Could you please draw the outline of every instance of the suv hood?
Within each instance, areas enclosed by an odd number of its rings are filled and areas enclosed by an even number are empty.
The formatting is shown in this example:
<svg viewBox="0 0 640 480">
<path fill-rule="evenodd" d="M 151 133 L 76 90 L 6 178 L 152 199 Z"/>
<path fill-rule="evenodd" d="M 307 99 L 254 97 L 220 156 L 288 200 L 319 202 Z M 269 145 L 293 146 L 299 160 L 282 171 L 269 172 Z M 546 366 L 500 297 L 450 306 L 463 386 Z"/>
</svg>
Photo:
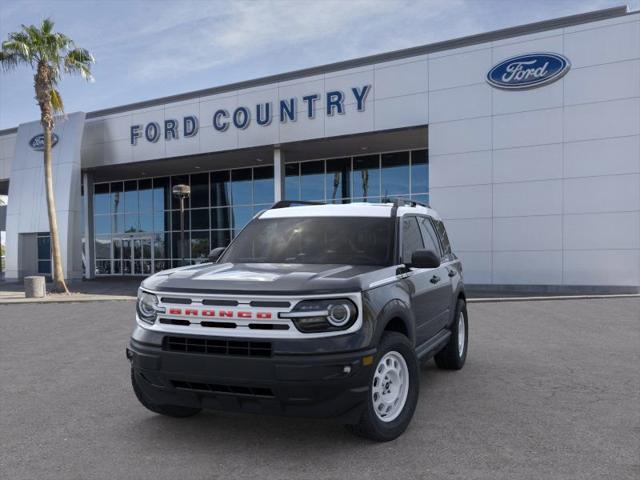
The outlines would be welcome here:
<svg viewBox="0 0 640 480">
<path fill-rule="evenodd" d="M 157 291 L 192 293 L 281 294 L 320 294 L 342 292 L 352 292 L 366 290 L 372 282 L 395 274 L 395 267 L 375 266 L 361 266 L 314 264 L 225 263 L 221 264 L 204 264 L 179 268 L 160 272 L 148 278 L 142 283 L 142 287 Z"/>
</svg>

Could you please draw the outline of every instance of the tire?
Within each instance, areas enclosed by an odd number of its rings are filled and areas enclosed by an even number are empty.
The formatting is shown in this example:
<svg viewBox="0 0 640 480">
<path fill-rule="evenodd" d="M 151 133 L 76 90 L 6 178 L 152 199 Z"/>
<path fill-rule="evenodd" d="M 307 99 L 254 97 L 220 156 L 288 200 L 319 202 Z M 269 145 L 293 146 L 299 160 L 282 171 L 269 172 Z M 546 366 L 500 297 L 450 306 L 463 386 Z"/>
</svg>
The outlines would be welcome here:
<svg viewBox="0 0 640 480">
<path fill-rule="evenodd" d="M 149 410 L 155 413 L 167 416 L 181 418 L 190 417 L 199 413 L 203 409 L 199 408 L 195 408 L 173 405 L 158 405 L 151 401 L 144 393 L 138 384 L 139 380 L 133 369 L 131 369 L 131 380 L 134 392 L 137 398 L 142 405 Z"/>
<path fill-rule="evenodd" d="M 367 396 L 366 407 L 358 424 L 346 426 L 349 431 L 359 436 L 379 442 L 385 442 L 395 439 L 405 431 L 413 416 L 418 399 L 419 389 L 419 370 L 418 361 L 413 346 L 407 337 L 395 332 L 386 332 L 382 337 L 374 363 L 375 367 L 371 370 L 370 387 Z M 382 395 L 386 395 L 387 399 L 392 400 L 396 397 L 398 401 L 392 403 L 384 404 Z M 382 413 L 376 413 L 376 408 L 380 409 L 382 404 Z M 392 405 L 390 410 L 386 413 L 388 405 Z M 380 418 L 386 414 L 386 419 Z M 407 378 L 403 383 L 402 378 Z M 397 375 L 401 371 L 403 375 Z M 408 385 L 404 386 L 408 379 Z"/>
<path fill-rule="evenodd" d="M 464 365 L 466 360 L 468 347 L 468 315 L 465 301 L 459 298 L 457 305 L 453 323 L 451 327 L 451 336 L 446 346 L 439 353 L 435 355 L 435 362 L 438 368 L 449 370 L 460 370 Z"/>
</svg>

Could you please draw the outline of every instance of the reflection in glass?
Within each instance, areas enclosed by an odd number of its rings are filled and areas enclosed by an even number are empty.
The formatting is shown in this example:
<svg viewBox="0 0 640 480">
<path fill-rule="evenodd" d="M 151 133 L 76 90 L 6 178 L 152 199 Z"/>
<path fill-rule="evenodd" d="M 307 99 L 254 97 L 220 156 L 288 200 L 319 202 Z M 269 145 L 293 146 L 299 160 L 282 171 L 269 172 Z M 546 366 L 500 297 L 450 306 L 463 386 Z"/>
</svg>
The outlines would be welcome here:
<svg viewBox="0 0 640 480">
<path fill-rule="evenodd" d="M 140 212 L 151 212 L 153 209 L 153 200 L 152 179 L 142 179 L 138 181 L 138 190 L 139 208 Z"/>
<path fill-rule="evenodd" d="M 103 184 L 98 184 L 94 185 L 93 209 L 95 214 L 110 214 L 110 201 L 109 186 L 108 182 Z"/>
<path fill-rule="evenodd" d="M 111 215 L 96 215 L 94 218 L 94 229 L 96 235 L 109 234 L 111 231 Z"/>
<path fill-rule="evenodd" d="M 328 203 L 342 203 L 342 199 L 346 199 L 350 197 L 350 182 L 349 175 L 351 167 L 351 158 L 344 158 L 342 159 L 337 159 L 327 160 L 326 165 L 326 198 Z"/>
<path fill-rule="evenodd" d="M 198 230 L 209 230 L 209 209 L 194 209 L 190 211 L 191 213 L 191 229 Z"/>
<path fill-rule="evenodd" d="M 380 194 L 380 180 L 379 155 L 369 155 L 371 156 L 353 157 L 353 170 L 352 174 L 353 196 L 362 198 L 366 200 L 370 197 L 378 197 Z"/>
<path fill-rule="evenodd" d="M 152 213 L 145 213 L 140 213 L 139 220 L 139 227 L 140 231 L 145 232 L 153 232 L 153 225 L 154 217 Z"/>
<path fill-rule="evenodd" d="M 311 162 L 305 162 L 301 163 L 301 175 L 300 179 L 301 189 L 301 199 L 309 201 L 323 201 L 325 197 L 324 186 L 324 161 L 315 161 Z"/>
<path fill-rule="evenodd" d="M 393 153 L 382 154 L 381 159 L 382 173 L 381 171 L 382 185 L 382 197 L 395 196 L 403 196 L 409 194 L 409 152 L 397 152 Z"/>
<path fill-rule="evenodd" d="M 160 232 L 165 231 L 170 229 L 170 212 L 163 212 L 161 213 L 154 213 L 154 232 Z"/>
<path fill-rule="evenodd" d="M 124 182 L 124 212 L 138 212 L 139 208 L 138 194 L 137 187 L 137 180 Z"/>
<path fill-rule="evenodd" d="M 209 243 L 209 232 L 207 231 L 205 232 L 191 232 L 191 258 L 206 258 L 210 252 Z"/>
<path fill-rule="evenodd" d="M 177 210 L 172 212 L 172 231 L 181 231 L 181 217 L 180 212 L 181 211 Z M 184 215 L 184 231 L 189 230 L 189 224 L 190 215 L 188 210 L 185 210 Z"/>
<path fill-rule="evenodd" d="M 191 174 L 191 208 L 205 207 L 209 206 L 209 173 L 203 173 L 199 174 Z"/>
<path fill-rule="evenodd" d="M 122 240 L 120 239 L 113 239 L 113 258 L 116 259 L 121 259 L 123 254 L 122 249 Z"/>
<path fill-rule="evenodd" d="M 168 177 L 161 178 L 153 178 L 153 207 L 156 212 L 165 210 L 170 209 L 171 205 L 171 201 L 170 182 Z"/>
<path fill-rule="evenodd" d="M 139 225 L 139 217 L 137 213 L 128 213 L 124 215 L 124 233 L 131 233 L 136 232 L 140 230 Z"/>
<path fill-rule="evenodd" d="M 253 207 L 233 207 L 232 212 L 232 224 L 234 229 L 236 233 L 242 228 L 250 221 L 253 216 Z"/>
<path fill-rule="evenodd" d="M 95 255 L 97 259 L 107 259 L 111 258 L 111 249 L 110 247 L 111 241 L 110 237 L 95 237 Z"/>
<path fill-rule="evenodd" d="M 169 235 L 160 233 L 155 235 L 154 236 L 154 258 L 159 259 L 166 258 L 168 255 Z"/>
<path fill-rule="evenodd" d="M 232 200 L 234 205 L 248 205 L 252 204 L 252 187 L 251 185 L 252 175 L 251 168 L 245 169 L 231 170 L 232 188 Z"/>
<path fill-rule="evenodd" d="M 273 203 L 274 199 L 274 193 L 273 166 L 264 166 L 266 167 L 254 168 L 253 173 L 253 203 L 259 204 L 268 203 Z"/>
<path fill-rule="evenodd" d="M 292 164 L 285 164 L 285 193 L 284 198 L 288 200 L 300 200 L 300 179 L 299 175 L 300 163 L 294 163 Z"/>
<path fill-rule="evenodd" d="M 426 193 L 429 191 L 428 184 L 428 151 L 426 150 L 411 151 L 411 160 L 412 164 L 411 171 L 411 189 L 412 193 Z"/>
<path fill-rule="evenodd" d="M 111 182 L 111 213 L 115 215 L 124 212 L 123 199 L 123 182 Z"/>
<path fill-rule="evenodd" d="M 210 172 L 211 186 L 211 206 L 214 207 L 230 205 L 231 201 L 230 194 L 230 171 L 222 171 L 220 172 Z"/>
<path fill-rule="evenodd" d="M 230 230 L 213 230 L 211 233 L 211 249 L 219 247 L 226 247 L 230 243 L 231 239 L 231 234 Z"/>
<path fill-rule="evenodd" d="M 231 222 L 230 207 L 225 207 L 223 208 L 213 208 L 211 211 L 211 229 L 227 229 L 231 227 Z"/>
</svg>

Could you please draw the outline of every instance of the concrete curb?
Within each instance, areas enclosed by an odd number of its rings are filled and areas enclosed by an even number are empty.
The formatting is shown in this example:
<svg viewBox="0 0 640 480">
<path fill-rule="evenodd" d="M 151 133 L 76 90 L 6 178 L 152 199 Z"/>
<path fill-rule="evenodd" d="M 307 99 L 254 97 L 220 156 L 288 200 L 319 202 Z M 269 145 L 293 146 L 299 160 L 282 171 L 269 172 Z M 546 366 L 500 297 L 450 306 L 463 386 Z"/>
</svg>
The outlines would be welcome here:
<svg viewBox="0 0 640 480">
<path fill-rule="evenodd" d="M 89 295 L 77 296 L 71 295 L 67 297 L 55 295 L 55 297 L 35 298 L 14 298 L 0 299 L 0 305 L 25 304 L 44 304 L 94 302 L 113 301 L 132 301 L 136 300 L 136 296 L 112 295 Z"/>
<path fill-rule="evenodd" d="M 541 296 L 519 297 L 507 297 L 485 298 L 468 298 L 466 303 L 489 303 L 512 302 L 537 301 L 575 300 L 594 299 L 628 298 L 640 298 L 640 294 L 613 294 L 609 295 L 605 294 L 601 294 L 597 295 L 574 295 L 552 296 Z"/>
</svg>

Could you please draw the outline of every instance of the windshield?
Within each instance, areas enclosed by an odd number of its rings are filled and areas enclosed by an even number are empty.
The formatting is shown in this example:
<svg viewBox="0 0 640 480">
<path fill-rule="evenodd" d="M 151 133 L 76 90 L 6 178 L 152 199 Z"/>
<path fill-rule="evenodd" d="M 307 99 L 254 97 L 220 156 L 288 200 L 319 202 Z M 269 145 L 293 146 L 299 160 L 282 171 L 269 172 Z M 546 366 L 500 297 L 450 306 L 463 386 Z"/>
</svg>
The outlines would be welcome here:
<svg viewBox="0 0 640 480">
<path fill-rule="evenodd" d="M 390 265 L 393 253 L 393 222 L 391 218 L 368 217 L 309 217 L 305 218 L 285 218 L 257 219 L 249 223 L 227 250 L 219 262 L 246 263 L 338 264 L 359 265 Z"/>
</svg>

